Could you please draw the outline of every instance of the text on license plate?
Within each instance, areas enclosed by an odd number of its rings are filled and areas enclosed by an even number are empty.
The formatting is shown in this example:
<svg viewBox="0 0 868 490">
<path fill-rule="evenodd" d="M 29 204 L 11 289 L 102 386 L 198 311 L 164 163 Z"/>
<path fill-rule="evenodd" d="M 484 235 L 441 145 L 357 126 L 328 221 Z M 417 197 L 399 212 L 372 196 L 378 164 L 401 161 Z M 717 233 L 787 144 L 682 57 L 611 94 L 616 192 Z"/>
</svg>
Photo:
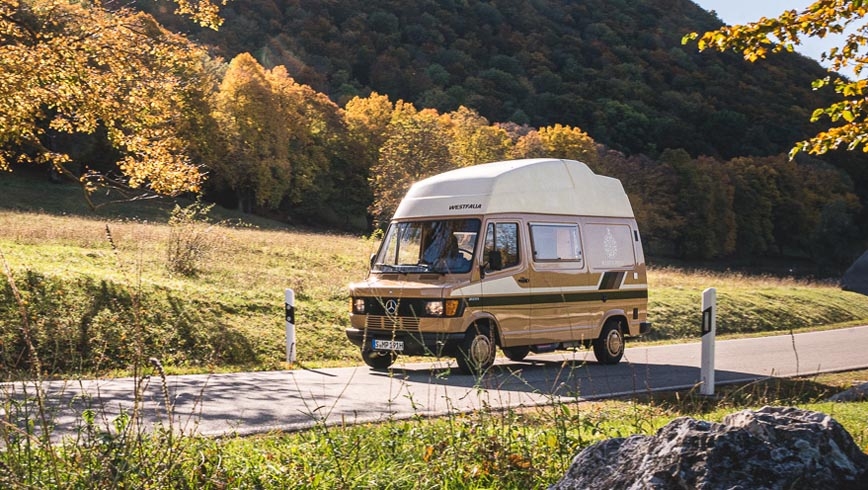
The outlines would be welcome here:
<svg viewBox="0 0 868 490">
<path fill-rule="evenodd" d="M 402 351 L 404 350 L 404 342 L 396 340 L 384 340 L 372 339 L 372 346 L 374 350 Z"/>
</svg>

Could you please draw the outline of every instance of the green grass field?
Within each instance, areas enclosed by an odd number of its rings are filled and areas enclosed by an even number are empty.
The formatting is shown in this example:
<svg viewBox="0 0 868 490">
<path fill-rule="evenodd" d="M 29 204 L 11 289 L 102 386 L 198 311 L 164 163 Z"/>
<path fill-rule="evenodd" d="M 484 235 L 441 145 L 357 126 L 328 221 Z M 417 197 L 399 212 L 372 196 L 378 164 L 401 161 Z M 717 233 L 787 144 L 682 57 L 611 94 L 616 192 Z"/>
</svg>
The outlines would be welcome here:
<svg viewBox="0 0 868 490">
<path fill-rule="evenodd" d="M 244 224 L 232 213 L 215 210 L 213 216 L 227 224 L 188 223 L 180 227 L 168 226 L 169 204 L 121 207 L 98 215 L 72 205 L 74 188 L 49 184 L 23 184 L 0 174 L 0 251 L 5 275 L 0 292 L 0 358 L 4 380 L 33 378 L 36 357 L 41 376 L 79 377 L 100 374 L 155 374 L 142 361 L 157 356 L 171 373 L 284 368 L 283 290 L 293 288 L 297 299 L 298 359 L 306 367 L 358 365 L 361 358 L 342 333 L 348 321 L 347 283 L 363 278 L 377 241 L 363 237 L 289 229 L 273 223 Z M 319 427 L 304 432 L 213 439 L 161 430 L 143 432 L 134 412 L 106 420 L 98 413 L 85 412 L 77 436 L 58 445 L 38 436 L 34 428 L 51 426 L 50 408 L 25 414 L 15 398 L 0 389 L 0 483 L 3 488 L 414 488 L 546 488 L 561 476 L 578 450 L 603 439 L 651 433 L 680 415 L 715 421 L 734 411 L 766 405 L 796 406 L 832 414 L 850 433 L 858 446 L 868 451 L 868 402 L 829 403 L 825 397 L 868 379 L 865 371 L 791 380 L 773 379 L 720 389 L 720 396 L 710 400 L 690 391 L 642 398 L 572 404 L 503 412 L 481 411 L 435 419 L 419 418 L 353 426 Z M 655 326 L 649 342 L 697 339 L 700 296 L 705 287 L 717 287 L 719 304 L 718 330 L 722 336 L 756 335 L 802 329 L 831 328 L 868 321 L 868 297 L 843 292 L 832 284 L 768 277 L 651 267 L 649 315 Z M 196 274 L 183 275 L 170 271 L 169 248 L 179 235 L 196 243 Z M 27 189 L 38 190 L 45 207 L 27 205 Z"/>
<path fill-rule="evenodd" d="M 295 290 L 298 363 L 311 367 L 360 364 L 358 352 L 345 338 L 349 307 L 347 283 L 365 278 L 369 255 L 377 249 L 377 240 L 358 236 L 291 229 L 272 222 L 269 228 L 240 220 L 238 215 L 215 208 L 210 215 L 216 224 L 193 222 L 174 227 L 166 224 L 171 208 L 166 202 L 116 205 L 102 209 L 99 217 L 69 203 L 83 201 L 76 186 L 54 184 L 1 175 L 0 184 L 0 251 L 20 294 L 26 301 L 26 312 L 46 375 L 96 374 L 128 371 L 136 356 L 160 358 L 170 373 L 285 368 L 283 297 L 286 288 Z M 649 272 L 649 316 L 654 328 L 644 341 L 696 340 L 702 290 L 717 287 L 719 309 L 718 332 L 721 336 L 763 334 L 868 322 L 868 296 L 841 291 L 836 285 L 762 276 L 652 267 Z M 0 311 L 0 356 L 7 379 L 30 370 L 19 330 L 22 312 L 15 307 L 8 279 L 0 290 L 4 306 Z M 169 267 L 169 245 L 179 237 L 196 241 L 196 274 L 174 274 Z M 25 207 L 27 189 L 44 196 L 45 210 Z M 62 214 L 65 207 L 77 209 L 74 213 Z"/>
</svg>

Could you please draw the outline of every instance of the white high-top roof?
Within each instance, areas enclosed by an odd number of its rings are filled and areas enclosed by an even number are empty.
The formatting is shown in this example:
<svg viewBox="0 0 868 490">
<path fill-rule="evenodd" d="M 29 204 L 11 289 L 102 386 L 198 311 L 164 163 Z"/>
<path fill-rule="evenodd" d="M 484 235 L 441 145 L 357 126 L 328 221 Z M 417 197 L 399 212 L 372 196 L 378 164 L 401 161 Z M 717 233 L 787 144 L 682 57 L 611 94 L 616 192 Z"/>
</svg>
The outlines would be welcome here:
<svg viewBox="0 0 868 490">
<path fill-rule="evenodd" d="M 456 169 L 420 181 L 412 185 L 396 211 L 394 219 L 436 216 L 455 216 L 500 213 L 566 214 L 572 215 L 633 218 L 634 214 L 628 198 L 619 180 L 594 174 L 586 164 L 573 160 L 551 159 L 524 159 L 489 163 Z"/>
</svg>

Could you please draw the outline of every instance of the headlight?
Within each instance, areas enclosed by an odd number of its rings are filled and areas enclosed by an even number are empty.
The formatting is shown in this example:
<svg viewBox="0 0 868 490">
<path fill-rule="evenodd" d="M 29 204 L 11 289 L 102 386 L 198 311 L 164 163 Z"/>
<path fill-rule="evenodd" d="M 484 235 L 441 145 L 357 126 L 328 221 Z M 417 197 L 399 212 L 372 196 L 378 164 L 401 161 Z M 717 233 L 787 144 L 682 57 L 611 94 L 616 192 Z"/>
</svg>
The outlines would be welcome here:
<svg viewBox="0 0 868 490">
<path fill-rule="evenodd" d="M 425 312 L 427 316 L 440 317 L 444 316 L 449 317 L 455 317 L 458 311 L 460 302 L 457 298 L 444 301 L 430 301 L 425 304 Z"/>
<path fill-rule="evenodd" d="M 444 305 L 442 301 L 430 301 L 425 304 L 425 309 L 426 315 L 438 317 L 443 316 L 444 310 Z"/>
<path fill-rule="evenodd" d="M 365 300 L 362 298 L 354 298 L 352 301 L 352 312 L 358 314 L 364 314 L 366 309 L 365 306 Z"/>
</svg>

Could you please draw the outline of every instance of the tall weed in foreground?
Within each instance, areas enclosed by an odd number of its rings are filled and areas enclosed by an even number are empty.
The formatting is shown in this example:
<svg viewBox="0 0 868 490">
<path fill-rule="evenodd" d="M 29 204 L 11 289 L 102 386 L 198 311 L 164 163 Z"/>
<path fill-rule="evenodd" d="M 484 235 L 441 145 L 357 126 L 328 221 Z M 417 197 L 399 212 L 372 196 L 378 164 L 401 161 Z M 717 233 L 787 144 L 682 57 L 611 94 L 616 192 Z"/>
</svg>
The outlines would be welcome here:
<svg viewBox="0 0 868 490">
<path fill-rule="evenodd" d="M 121 409 L 118 415 L 110 418 L 92 406 L 83 410 L 73 435 L 61 437 L 54 432 L 56 425 L 54 407 L 58 402 L 56 387 L 49 393 L 46 369 L 40 358 L 38 343 L 46 341 L 34 335 L 34 320 L 28 312 L 27 302 L 5 257 L 0 251 L 7 286 L 11 291 L 18 314 L 17 324 L 23 349 L 17 352 L 19 364 L 29 368 L 30 380 L 0 385 L 0 484 L 5 488 L 170 488 L 174 481 L 183 481 L 180 455 L 186 451 L 186 440 L 174 417 L 165 375 L 159 359 L 150 359 L 150 369 L 144 362 L 147 346 L 136 291 L 128 291 L 130 318 L 120 324 L 123 335 L 131 346 L 130 362 L 134 376 L 134 395 L 132 405 Z M 141 415 L 143 407 L 143 393 L 152 372 L 159 376 L 163 396 L 164 416 L 152 425 L 145 423 Z M 115 251 L 110 229 L 106 227 L 107 238 Z M 5 351 L 16 347 L 0 344 L 0 348 Z"/>
</svg>

